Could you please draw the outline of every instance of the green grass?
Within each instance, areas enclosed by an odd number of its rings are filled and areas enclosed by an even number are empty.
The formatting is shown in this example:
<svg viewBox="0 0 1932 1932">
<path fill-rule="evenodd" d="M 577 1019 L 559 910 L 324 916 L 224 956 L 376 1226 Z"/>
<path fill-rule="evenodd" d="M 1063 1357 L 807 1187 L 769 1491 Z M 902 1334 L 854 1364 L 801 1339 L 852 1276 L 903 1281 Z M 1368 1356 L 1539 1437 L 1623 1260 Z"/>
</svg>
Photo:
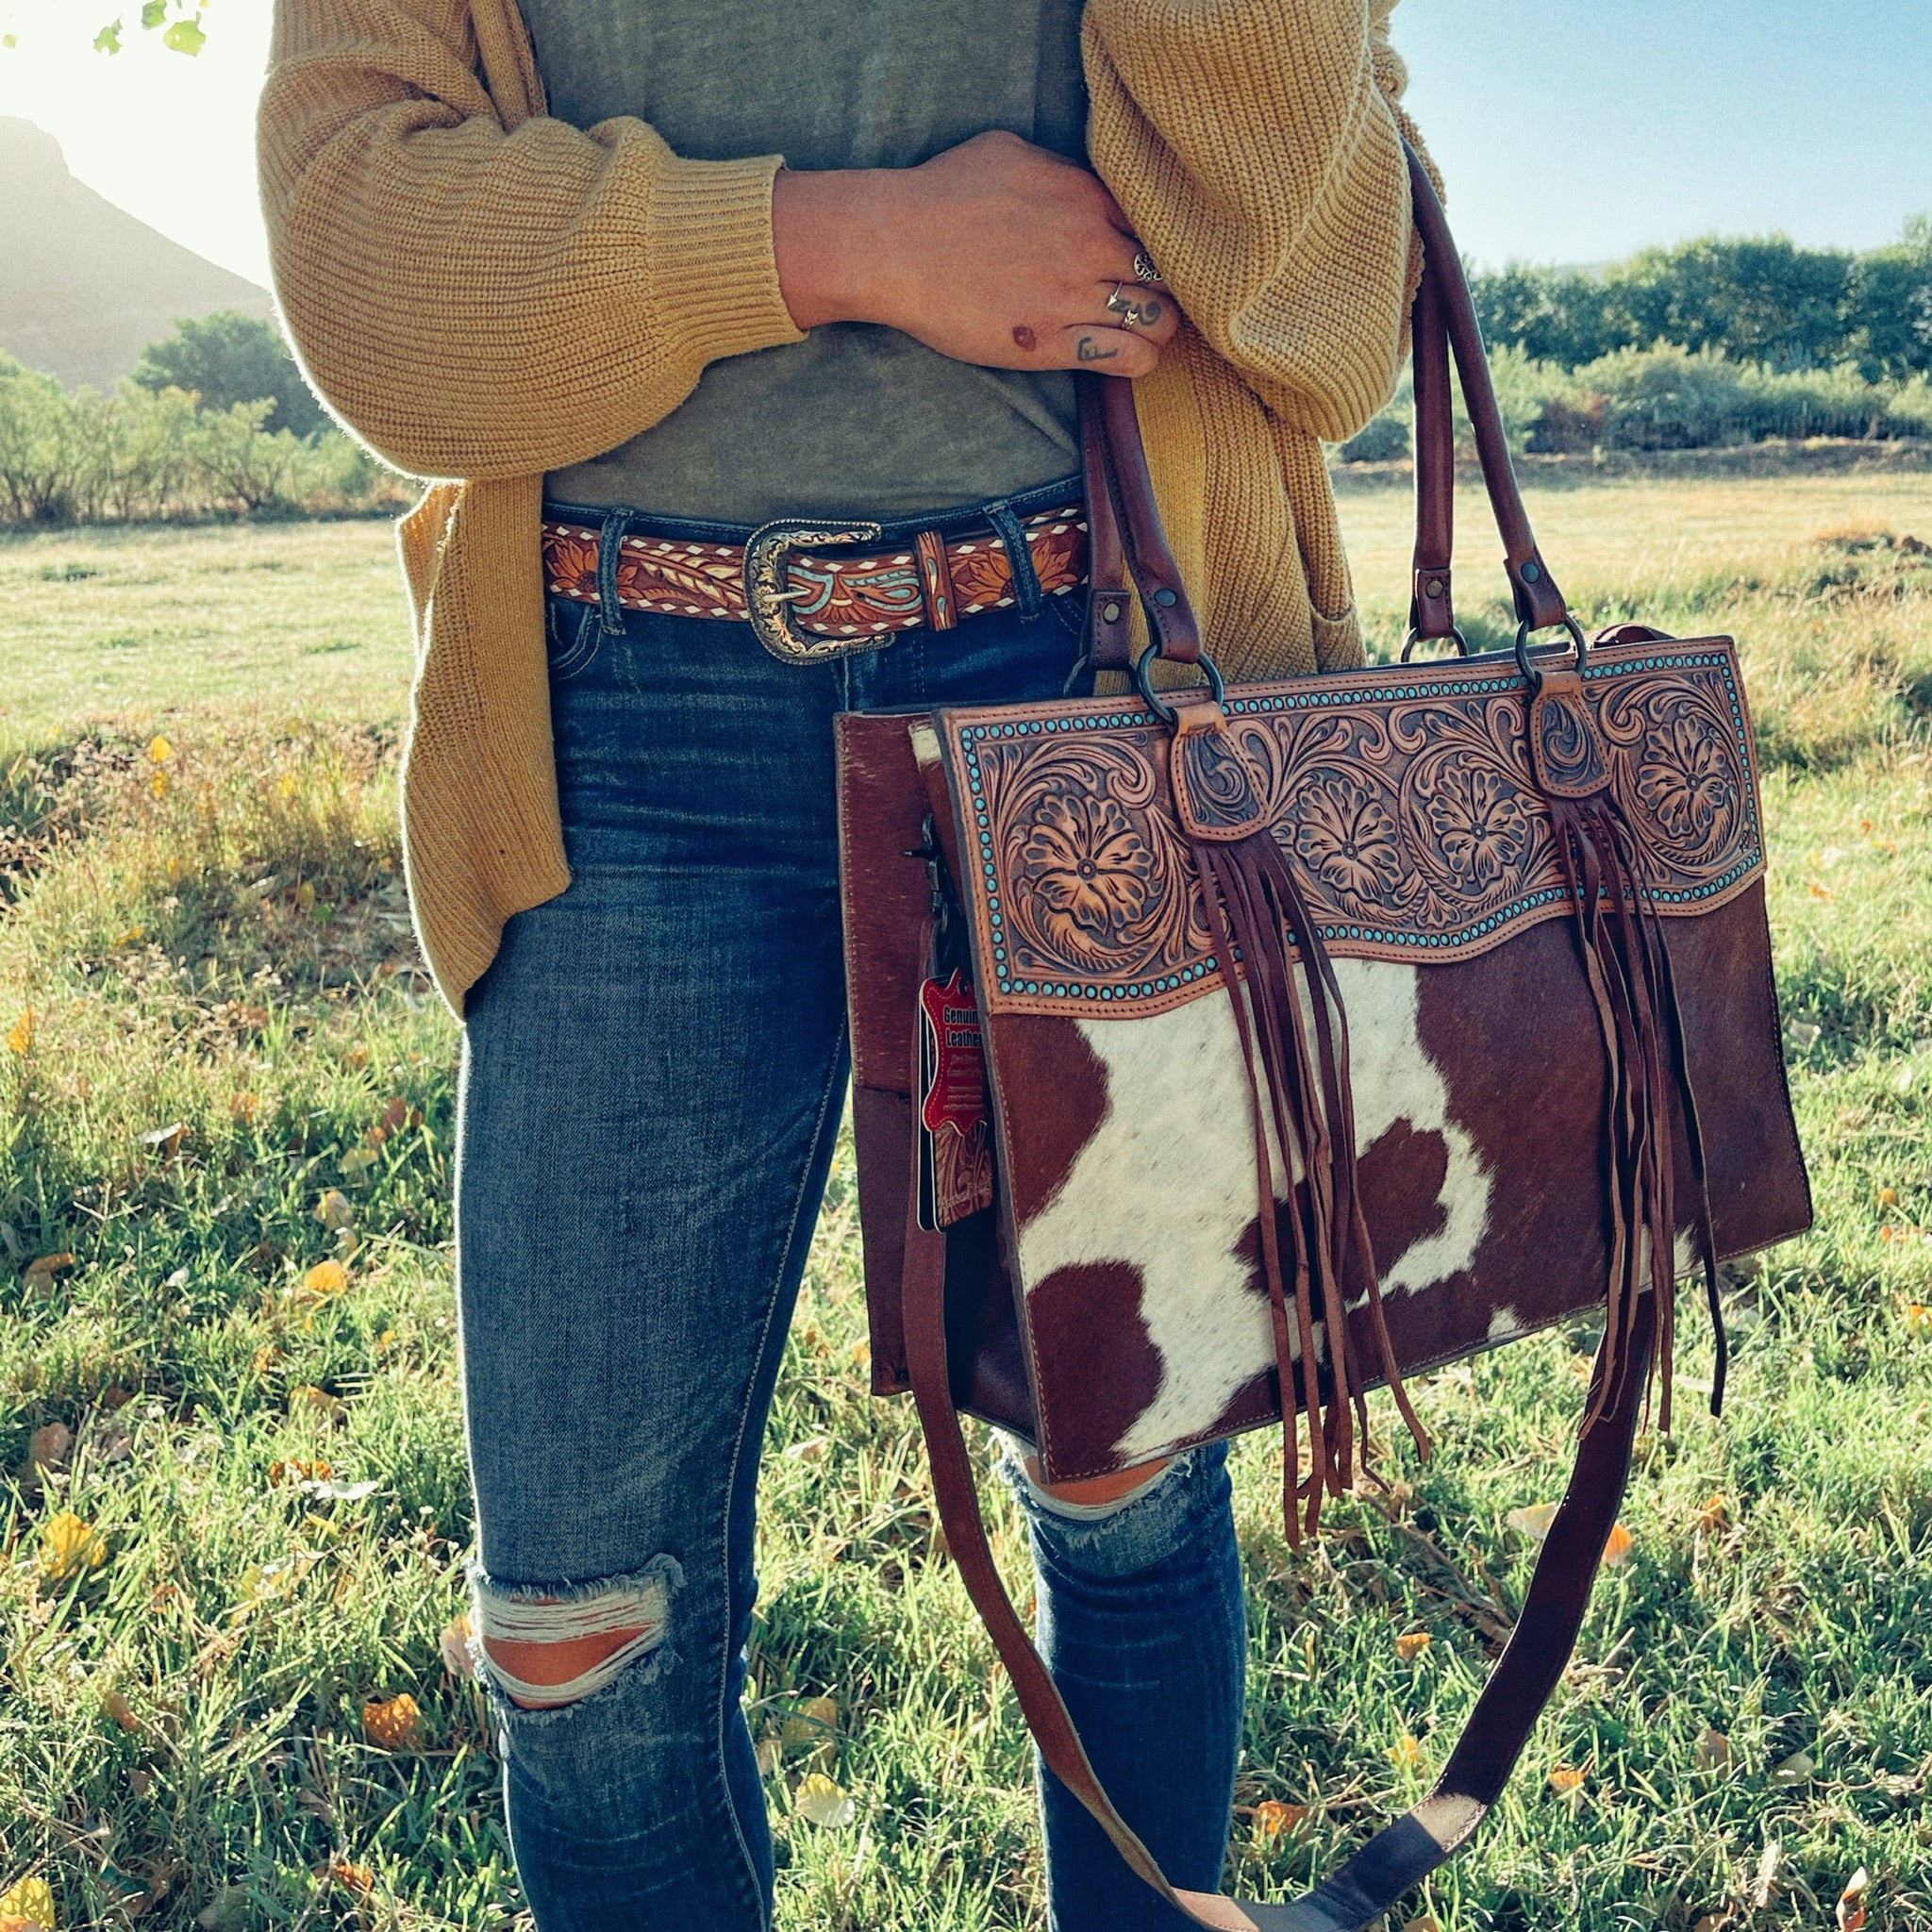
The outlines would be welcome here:
<svg viewBox="0 0 1932 1932">
<path fill-rule="evenodd" d="M 402 643 L 385 531 L 349 525 L 41 539 L 0 546 L 19 752 L 0 768 L 0 1884 L 34 1873 L 53 1886 L 62 1925 L 488 1927 L 520 1912 L 475 1694 L 440 1658 L 470 1530 L 452 1358 L 448 1198 L 456 1032 L 419 974 L 404 930 L 392 804 Z M 1491 1826 L 1412 1908 L 1448 1931 L 1831 1926 L 1840 1889 L 1866 1866 L 1871 1932 L 1932 1924 L 1932 1337 L 1907 1312 L 1932 1300 L 1932 576 L 1914 552 L 1842 532 L 1854 525 L 1932 538 L 1932 479 L 1889 479 L 1870 501 L 1834 481 L 1568 491 L 1535 503 L 1549 557 L 1591 611 L 1743 638 L 1765 752 L 1778 961 L 1821 1226 L 1731 1285 L 1736 1357 L 1727 1419 L 1711 1424 L 1690 1391 L 1710 1371 L 1702 1321 L 1687 1301 L 1679 1434 L 1646 1441 L 1625 1518 L 1636 1550 L 1602 1581 L 1577 1657 Z M 908 1408 L 867 1397 L 850 1154 L 837 1167 L 781 1388 L 767 1469 L 752 1724 L 770 1737 L 785 1925 L 956 1932 L 1040 1922 L 1040 1871 L 1024 1727 L 950 1565 L 935 1559 L 922 1450 Z M 1244 1443 L 1238 1458 L 1253 1623 L 1250 1732 L 1231 1878 L 1278 1892 L 1313 1876 L 1440 1764 L 1525 1583 L 1531 1553 L 1506 1516 L 1561 1489 L 1586 1358 L 1556 1334 L 1441 1374 L 1417 1392 L 1440 1453 L 1419 1470 L 1383 1408 L 1400 1501 L 1341 1506 L 1319 1547 L 1291 1555 L 1274 1516 L 1272 1441 Z M 1401 500 L 1345 503 L 1365 583 L 1402 581 Z M 96 683 L 105 623 L 176 627 L 142 688 Z M 796 1779 L 826 1756 L 858 1817 L 824 1830 L 793 1813 Z M 58 1580 L 42 1561 L 47 1526 L 66 1510 L 101 1537 L 105 1559 Z M 363 1705 L 406 1691 L 422 1707 L 420 1736 L 397 1751 L 364 1737 Z M 67 1467 L 35 1474 L 28 1445 L 50 1424 L 72 1433 Z M 43 575 L 96 554 L 131 575 L 115 587 Z M 1467 566 L 1460 586 L 1477 635 L 1501 633 Z M 991 1493 L 1002 1555 L 1025 1591 L 1018 1534 Z M 799 1707 L 829 1694 L 839 1712 L 831 1747 Z M 316 1879 L 333 1859 L 371 1874 L 369 1892 Z M 300 640 L 336 633 L 370 641 L 311 661 Z M 314 1211 L 332 1189 L 349 1204 L 347 1242 Z M 311 1292 L 308 1270 L 342 1258 L 346 1291 Z M 1265 1801 L 1307 1807 L 1307 1818 L 1270 1838 Z M 25 681 L 60 637 L 65 685 Z M 1728 1762 L 1699 1761 L 1707 1728 L 1729 1740 Z M 1585 1773 L 1576 1796 L 1550 1793 L 1557 1766 Z M 1385 642 L 1400 616 L 1389 597 L 1369 606 Z M 1406 1664 L 1396 1636 L 1433 1639 Z"/>
<path fill-rule="evenodd" d="M 407 607 L 389 522 L 345 522 L 80 528 L 41 535 L 0 533 L 0 730 L 15 737 L 62 730 L 82 717 L 143 715 L 183 706 L 264 706 L 330 722 L 395 721 L 403 711 L 410 663 Z"/>
</svg>

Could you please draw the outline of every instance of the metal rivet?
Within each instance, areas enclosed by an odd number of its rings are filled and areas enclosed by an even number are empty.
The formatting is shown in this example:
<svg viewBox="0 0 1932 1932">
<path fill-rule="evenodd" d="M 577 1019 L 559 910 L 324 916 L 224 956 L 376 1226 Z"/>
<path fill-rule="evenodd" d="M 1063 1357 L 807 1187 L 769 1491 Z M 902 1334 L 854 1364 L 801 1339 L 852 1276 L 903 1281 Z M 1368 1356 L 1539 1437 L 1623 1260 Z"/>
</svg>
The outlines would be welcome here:
<svg viewBox="0 0 1932 1932">
<path fill-rule="evenodd" d="M 1443 585 L 1441 579 L 1430 579 L 1425 586 L 1425 594 L 1431 598 L 1440 597 L 1443 591 Z"/>
<path fill-rule="evenodd" d="M 1154 594 L 1154 603 L 1163 608 L 1171 608 L 1177 602 L 1176 593 L 1170 588 L 1163 587 L 1157 590 Z"/>
<path fill-rule="evenodd" d="M 1102 615 L 1105 622 L 1111 624 L 1119 622 L 1122 614 L 1121 606 L 1116 602 L 1111 602 L 1102 607 Z"/>
<path fill-rule="evenodd" d="M 1532 560 L 1524 566 L 1522 574 L 1525 581 L 1534 582 L 1539 581 L 1541 574 L 1538 565 Z"/>
</svg>

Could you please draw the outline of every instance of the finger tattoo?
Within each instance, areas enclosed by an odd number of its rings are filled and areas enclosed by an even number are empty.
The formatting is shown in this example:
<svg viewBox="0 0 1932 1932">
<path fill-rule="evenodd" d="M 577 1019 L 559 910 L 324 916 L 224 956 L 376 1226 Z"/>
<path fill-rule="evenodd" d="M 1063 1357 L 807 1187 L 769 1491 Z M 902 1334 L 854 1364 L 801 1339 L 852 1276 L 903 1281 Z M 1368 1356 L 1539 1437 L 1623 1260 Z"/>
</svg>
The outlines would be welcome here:
<svg viewBox="0 0 1932 1932">
<path fill-rule="evenodd" d="M 1082 336 L 1079 340 L 1076 351 L 1077 359 L 1084 364 L 1116 358 L 1121 353 L 1119 346 L 1102 347 L 1091 336 Z"/>
</svg>

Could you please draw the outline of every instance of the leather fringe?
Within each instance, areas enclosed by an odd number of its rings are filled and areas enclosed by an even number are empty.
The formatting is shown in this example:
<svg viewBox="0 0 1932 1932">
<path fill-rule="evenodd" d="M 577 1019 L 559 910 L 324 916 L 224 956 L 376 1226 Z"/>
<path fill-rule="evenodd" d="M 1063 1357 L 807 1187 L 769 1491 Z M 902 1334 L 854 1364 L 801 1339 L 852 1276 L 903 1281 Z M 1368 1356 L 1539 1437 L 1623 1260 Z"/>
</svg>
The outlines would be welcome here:
<svg viewBox="0 0 1932 1932">
<path fill-rule="evenodd" d="M 1257 1163 L 1261 1259 L 1270 1300 L 1284 1428 L 1283 1514 L 1290 1545 L 1318 1533 L 1324 1495 L 1341 1495 L 1353 1485 L 1357 1429 L 1364 1473 L 1371 1474 L 1365 1390 L 1348 1319 L 1347 1295 L 1351 1258 L 1364 1286 L 1384 1378 L 1424 1459 L 1431 1445 L 1404 1388 L 1385 1323 L 1375 1259 L 1358 1191 L 1346 1014 L 1333 968 L 1286 858 L 1270 832 L 1237 841 L 1191 842 L 1224 972 L 1250 1089 Z M 1308 1475 L 1302 1481 L 1295 1413 L 1297 1387 L 1307 1414 Z M 1276 1214 L 1276 1158 L 1287 1167 L 1281 1178 L 1288 1211 Z M 1326 1347 L 1328 1375 L 1324 1400 L 1318 1320 Z M 1301 1167 L 1306 1203 L 1292 1186 L 1295 1164 Z M 1306 976 L 1307 1004 L 1294 968 L 1297 952 Z M 1281 1253 L 1280 1228 L 1289 1230 L 1288 1267 Z"/>
<path fill-rule="evenodd" d="M 1586 799 L 1550 798 L 1553 826 L 1570 896 L 1576 937 L 1606 1048 L 1610 1250 L 1603 1357 L 1582 1426 L 1585 1436 L 1617 1405 L 1629 1361 L 1639 1297 L 1648 1289 L 1657 1296 L 1657 1427 L 1668 1435 L 1673 1414 L 1676 1207 L 1671 1090 L 1680 1094 L 1695 1188 L 1693 1226 L 1717 1343 L 1711 1413 L 1721 1414 L 1727 1362 L 1700 1124 L 1684 1058 L 1683 1031 L 1666 945 L 1632 831 L 1610 794 L 1602 792 Z"/>
</svg>

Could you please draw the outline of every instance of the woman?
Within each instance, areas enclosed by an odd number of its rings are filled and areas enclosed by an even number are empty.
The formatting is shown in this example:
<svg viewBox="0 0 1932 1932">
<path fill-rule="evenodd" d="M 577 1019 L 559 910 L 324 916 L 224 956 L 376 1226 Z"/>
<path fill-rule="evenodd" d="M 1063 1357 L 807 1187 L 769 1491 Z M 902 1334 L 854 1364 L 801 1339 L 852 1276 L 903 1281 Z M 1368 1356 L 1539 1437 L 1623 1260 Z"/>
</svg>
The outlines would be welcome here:
<svg viewBox="0 0 1932 1932">
<path fill-rule="evenodd" d="M 1361 648 L 1320 445 L 1366 422 L 1392 387 L 1414 267 L 1387 0 L 989 0 L 971 10 L 839 0 L 806 14 L 758 0 L 615 8 L 510 0 L 281 0 L 261 121 L 263 190 L 284 315 L 316 386 L 355 431 L 433 485 L 401 533 L 423 649 L 404 794 L 410 888 L 424 949 L 465 1026 L 458 1212 L 463 1372 L 479 1538 L 474 1623 L 502 1740 L 519 1872 L 542 1932 L 672 1924 L 750 1932 L 772 1919 L 772 1852 L 740 1688 L 754 1598 L 752 1507 L 764 1422 L 847 1079 L 830 734 L 838 709 L 1054 695 L 1076 662 L 1082 605 L 1073 369 L 1133 376 L 1165 518 L 1215 652 L 1231 676 L 1339 665 Z M 1014 1467 L 1041 1572 L 1041 1638 L 1105 1783 L 1177 1885 L 1213 1890 L 1224 1850 L 1241 1722 L 1242 1607 L 1223 1457 L 1218 1450 L 1053 1492 Z M 1053 1923 L 1064 1930 L 1178 1924 L 1055 1785 L 1043 1792 Z M 870 544 L 795 539 L 780 626 L 851 654 L 798 665 L 761 651 L 745 620 L 741 543 L 777 518 L 881 525 Z"/>
</svg>

